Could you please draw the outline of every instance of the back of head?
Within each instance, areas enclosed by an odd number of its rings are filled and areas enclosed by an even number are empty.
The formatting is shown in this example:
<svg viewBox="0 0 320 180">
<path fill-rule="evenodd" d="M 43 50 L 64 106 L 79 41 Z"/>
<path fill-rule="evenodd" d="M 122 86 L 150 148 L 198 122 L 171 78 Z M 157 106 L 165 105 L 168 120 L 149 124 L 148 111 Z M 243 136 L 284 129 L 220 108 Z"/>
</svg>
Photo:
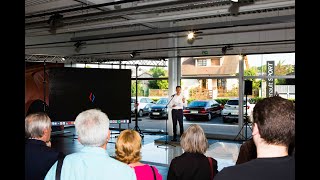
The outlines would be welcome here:
<svg viewBox="0 0 320 180">
<path fill-rule="evenodd" d="M 116 152 L 115 150 L 116 155 L 116 159 L 127 164 L 134 163 L 140 161 L 141 157 L 140 153 L 141 147 L 141 138 L 138 132 L 134 130 L 125 130 L 121 132 L 117 139 L 115 149 L 116 147 Z"/>
<path fill-rule="evenodd" d="M 208 148 L 208 142 L 203 130 L 199 125 L 193 124 L 188 127 L 188 129 L 182 134 L 181 138 L 181 142 L 180 143 L 182 148 L 185 152 L 196 153 L 205 153 Z"/>
<path fill-rule="evenodd" d="M 49 114 L 49 107 L 43 100 L 37 99 L 33 101 L 30 105 L 26 114 L 27 115 L 39 112 L 43 112 L 47 114 L 48 116 Z"/>
<path fill-rule="evenodd" d="M 257 124 L 261 138 L 268 144 L 281 145 L 289 146 L 290 143 L 294 141 L 295 135 L 295 109 L 294 105 L 291 101 L 278 96 L 266 98 L 256 103 L 253 112 L 253 122 Z"/>
<path fill-rule="evenodd" d="M 103 112 L 97 109 L 90 109 L 80 113 L 76 118 L 75 121 L 75 126 L 79 141 L 82 145 L 86 146 L 99 147 L 105 144 L 107 141 L 109 130 L 109 120 L 106 114 Z"/>
<path fill-rule="evenodd" d="M 51 121 L 49 117 L 46 113 L 42 112 L 39 112 L 35 113 L 31 113 L 26 116 L 25 121 L 25 129 L 26 137 L 29 138 L 40 138 L 43 136 L 44 130 L 44 129 L 48 128 L 47 129 L 51 127 Z"/>
</svg>

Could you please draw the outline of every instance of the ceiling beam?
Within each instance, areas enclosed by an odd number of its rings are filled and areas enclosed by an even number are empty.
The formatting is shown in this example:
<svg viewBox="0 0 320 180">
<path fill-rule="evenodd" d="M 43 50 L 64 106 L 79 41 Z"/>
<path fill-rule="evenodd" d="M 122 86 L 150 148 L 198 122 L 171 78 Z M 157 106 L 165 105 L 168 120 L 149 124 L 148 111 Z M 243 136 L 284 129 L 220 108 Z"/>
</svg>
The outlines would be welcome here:
<svg viewBox="0 0 320 180">
<path fill-rule="evenodd" d="M 43 13 L 39 13 L 31 15 L 29 15 L 25 16 L 25 19 L 27 19 L 31 18 L 44 16 L 58 14 L 64 13 L 68 12 L 79 11 L 87 9 L 97 8 L 105 6 L 115 5 L 122 4 L 130 2 L 135 2 L 140 0 L 123 0 L 121 1 L 117 1 L 105 3 L 93 5 L 86 6 L 74 8 L 67 9 L 56 11 L 49 12 Z"/>
<path fill-rule="evenodd" d="M 230 14 L 229 9 L 230 8 L 226 8 L 222 9 L 214 10 L 200 11 L 187 13 L 183 13 L 172 15 L 160 16 L 156 17 L 146 18 L 131 20 L 117 22 L 107 23 L 101 23 L 89 25 L 72 27 L 64 27 L 59 29 L 59 33 L 68 32 L 86 31 L 87 30 L 100 29 L 116 27 L 121 26 L 127 26 L 144 23 L 167 22 L 180 20 L 193 18 L 207 17 L 224 14 Z M 250 12 L 261 10 L 276 8 L 290 7 L 295 6 L 295 5 L 294 1 L 283 1 L 285 2 L 280 2 L 261 4 L 255 4 L 248 6 L 244 6 L 239 8 L 239 13 Z"/>
<path fill-rule="evenodd" d="M 70 40 L 74 42 L 79 41 L 88 41 L 105 39 L 116 38 L 127 37 L 140 36 L 158 34 L 181 32 L 193 30 L 202 30 L 211 29 L 224 28 L 240 26 L 245 26 L 258 25 L 267 24 L 280 23 L 294 21 L 295 19 L 295 15 L 285 15 L 283 16 L 269 17 L 254 19 L 237 20 L 226 22 L 220 22 L 204 24 L 189 25 L 189 26 L 174 27 L 155 29 L 139 31 L 129 32 L 117 33 L 107 34 L 95 35 L 91 36 L 75 37 L 71 38 Z"/>
</svg>

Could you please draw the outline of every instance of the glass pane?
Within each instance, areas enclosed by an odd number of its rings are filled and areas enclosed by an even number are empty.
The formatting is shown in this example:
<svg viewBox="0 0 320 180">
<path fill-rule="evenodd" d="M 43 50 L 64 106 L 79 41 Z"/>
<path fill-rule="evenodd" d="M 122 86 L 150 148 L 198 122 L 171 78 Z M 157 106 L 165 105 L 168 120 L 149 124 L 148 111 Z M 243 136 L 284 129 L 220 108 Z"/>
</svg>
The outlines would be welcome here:
<svg viewBox="0 0 320 180">
<path fill-rule="evenodd" d="M 290 75 L 294 75 L 295 73 L 295 53 L 282 53 L 280 54 L 266 54 L 250 55 L 244 56 L 245 70 L 244 75 L 247 76 L 268 75 L 281 76 Z"/>
</svg>

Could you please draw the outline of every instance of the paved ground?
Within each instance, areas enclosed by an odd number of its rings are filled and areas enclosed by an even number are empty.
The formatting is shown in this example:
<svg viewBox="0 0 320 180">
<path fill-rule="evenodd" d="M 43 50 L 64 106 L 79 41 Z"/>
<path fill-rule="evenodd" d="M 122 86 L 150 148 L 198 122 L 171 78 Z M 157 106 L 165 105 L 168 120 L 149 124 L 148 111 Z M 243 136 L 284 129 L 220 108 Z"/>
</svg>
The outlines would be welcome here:
<svg viewBox="0 0 320 180">
<path fill-rule="evenodd" d="M 184 118 L 184 126 L 185 130 L 190 124 L 197 124 L 201 126 L 204 130 L 208 137 L 216 138 L 220 138 L 220 137 L 214 136 L 209 136 L 212 135 L 220 135 L 224 136 L 225 135 L 230 137 L 221 137 L 222 138 L 220 139 L 246 138 L 240 134 L 239 135 L 240 129 L 237 123 L 229 124 L 223 123 L 222 118 L 223 117 L 214 117 L 209 121 L 204 120 L 190 121 L 186 121 Z M 146 132 L 150 132 L 161 133 L 166 132 L 166 119 L 150 119 L 148 116 L 138 117 L 138 121 L 137 125 L 134 117 L 132 117 L 132 122 L 129 124 L 121 124 L 120 128 L 125 129 L 129 128 L 133 129 L 137 126 L 141 131 Z M 247 129 L 248 135 L 247 133 L 247 138 L 249 138 L 251 134 L 251 126 L 243 126 L 243 130 Z M 115 128 L 119 128 L 119 124 L 112 124 L 111 127 Z"/>
</svg>

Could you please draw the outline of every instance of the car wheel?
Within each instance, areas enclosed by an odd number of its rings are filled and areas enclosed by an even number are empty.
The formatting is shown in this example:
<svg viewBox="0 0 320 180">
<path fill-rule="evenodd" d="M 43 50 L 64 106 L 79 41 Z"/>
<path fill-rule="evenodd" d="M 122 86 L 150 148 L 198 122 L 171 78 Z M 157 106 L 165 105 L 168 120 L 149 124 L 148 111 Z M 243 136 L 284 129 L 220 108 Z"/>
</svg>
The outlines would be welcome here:
<svg viewBox="0 0 320 180">
<path fill-rule="evenodd" d="M 212 118 L 212 117 L 211 113 L 208 113 L 208 116 L 207 117 L 209 122 Z"/>
<path fill-rule="evenodd" d="M 143 116 L 143 110 L 139 110 L 138 114 L 140 118 L 141 117 Z"/>
<path fill-rule="evenodd" d="M 228 118 L 222 117 L 223 121 L 223 123 L 231 123 L 226 119 Z"/>
<path fill-rule="evenodd" d="M 186 117 L 186 120 L 189 121 L 192 119 L 190 117 Z"/>
<path fill-rule="evenodd" d="M 150 119 L 154 119 L 154 117 L 150 116 L 149 115 Z"/>
</svg>

